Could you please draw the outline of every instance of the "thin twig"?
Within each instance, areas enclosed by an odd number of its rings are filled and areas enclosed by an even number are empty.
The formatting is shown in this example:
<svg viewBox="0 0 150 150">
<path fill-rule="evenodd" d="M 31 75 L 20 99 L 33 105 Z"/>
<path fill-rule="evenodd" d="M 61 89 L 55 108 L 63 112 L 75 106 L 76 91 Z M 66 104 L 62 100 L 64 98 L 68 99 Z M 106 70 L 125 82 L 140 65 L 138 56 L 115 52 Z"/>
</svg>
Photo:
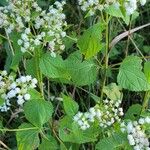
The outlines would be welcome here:
<svg viewBox="0 0 150 150">
<path fill-rule="evenodd" d="M 126 31 L 119 35 L 114 38 L 110 44 L 109 47 L 111 49 L 121 40 L 126 37 L 130 34 L 130 35 L 135 32 L 144 28 L 150 26 L 150 23 L 147 23 L 147 24 L 140 26 L 130 30 L 131 31 Z"/>
<path fill-rule="evenodd" d="M 4 143 L 0 140 L 0 145 L 1 145 L 8 150 L 10 150 L 10 148 Z"/>
</svg>

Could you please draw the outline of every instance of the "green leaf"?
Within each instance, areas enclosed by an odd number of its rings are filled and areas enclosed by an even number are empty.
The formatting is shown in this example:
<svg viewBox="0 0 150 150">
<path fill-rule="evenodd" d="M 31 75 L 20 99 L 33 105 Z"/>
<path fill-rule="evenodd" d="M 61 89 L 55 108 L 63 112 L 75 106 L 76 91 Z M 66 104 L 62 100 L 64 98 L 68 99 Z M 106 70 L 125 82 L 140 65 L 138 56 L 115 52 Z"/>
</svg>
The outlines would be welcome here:
<svg viewBox="0 0 150 150">
<path fill-rule="evenodd" d="M 92 61 L 94 60 L 86 60 L 82 62 L 82 57 L 80 56 L 81 54 L 74 53 L 65 60 L 66 66 L 71 77 L 71 80 L 74 84 L 78 86 L 82 86 L 91 84 L 95 82 L 97 77 L 98 69 L 97 65 Z"/>
<path fill-rule="evenodd" d="M 109 5 L 109 6 L 105 8 L 105 12 L 109 14 L 111 16 L 119 18 L 122 18 L 124 22 L 128 25 L 129 25 L 130 21 L 131 18 L 132 22 L 134 20 L 139 16 L 139 14 L 136 10 L 132 15 L 132 19 L 131 17 L 130 19 L 130 15 L 126 14 L 126 10 L 125 10 L 124 6 L 120 6 L 122 7 L 115 5 L 117 4 L 111 4 L 113 5 Z"/>
<path fill-rule="evenodd" d="M 56 58 L 51 57 L 50 53 L 46 53 L 45 56 L 44 54 L 40 61 L 40 69 L 43 74 L 48 77 L 53 79 L 57 79 L 60 78 L 69 80 L 70 78 L 70 77 L 67 71 L 66 72 L 66 68 L 63 60 L 60 56 L 56 56 Z"/>
<path fill-rule="evenodd" d="M 80 54 L 82 53 L 78 50 L 74 52 L 69 55 L 69 57 L 64 61 L 67 61 L 74 64 L 74 63 L 78 62 L 82 62 L 83 58 L 82 54 Z"/>
<path fill-rule="evenodd" d="M 107 6 L 105 10 L 107 14 L 108 13 L 109 15 L 119 18 L 117 17 L 123 18 L 124 17 L 121 10 L 119 6 L 118 7 L 114 4 L 111 5 L 108 6 L 108 8 Z"/>
<path fill-rule="evenodd" d="M 91 84 L 96 81 L 97 76 L 97 72 L 98 70 L 96 65 L 91 61 L 92 62 L 88 61 L 84 61 L 84 62 L 75 65 L 71 65 L 73 66 L 67 69 L 69 69 L 69 73 L 71 74 L 71 78 L 74 84 L 78 86 L 82 86 Z"/>
<path fill-rule="evenodd" d="M 22 53 L 20 50 L 20 49 L 16 51 L 14 56 L 13 57 L 12 61 L 11 66 L 10 66 L 12 70 L 17 71 L 19 64 L 21 60 L 23 54 Z"/>
<path fill-rule="evenodd" d="M 18 128 L 23 130 L 17 131 L 16 135 L 17 141 L 17 146 L 18 150 L 33 150 L 37 148 L 39 144 L 40 141 L 38 136 L 39 130 L 40 129 L 38 129 L 32 125 L 27 123 L 24 123 Z"/>
<path fill-rule="evenodd" d="M 0 106 L 4 104 L 5 100 L 1 98 L 0 99 Z"/>
<path fill-rule="evenodd" d="M 5 51 L 6 49 L 7 57 L 5 62 L 5 66 L 4 69 L 8 71 L 10 70 L 11 62 L 12 64 L 13 55 L 9 46 L 9 44 L 10 43 L 6 42 L 4 44 Z"/>
<path fill-rule="evenodd" d="M 80 148 L 80 144 L 72 143 L 66 143 L 68 142 L 65 143 L 60 145 L 60 150 L 79 150 Z"/>
<path fill-rule="evenodd" d="M 33 89 L 29 89 L 28 92 L 31 96 L 30 100 L 31 99 L 42 99 L 42 97 L 41 92 L 40 94 L 37 90 Z"/>
<path fill-rule="evenodd" d="M 104 25 L 100 23 L 98 23 L 94 25 L 85 31 L 81 37 L 79 38 L 77 43 L 78 47 L 82 53 L 83 54 L 85 55 L 85 58 L 89 58 L 95 55 L 101 50 L 103 46 L 101 41 L 102 39 L 102 32 L 104 29 Z"/>
<path fill-rule="evenodd" d="M 19 64 L 22 58 L 23 54 L 20 49 L 21 49 L 17 42 L 20 37 L 20 34 L 16 32 L 12 32 L 10 36 L 10 40 L 11 39 L 13 43 L 12 44 L 14 52 L 14 53 L 11 64 L 10 68 L 14 70 L 15 71 L 17 71 Z"/>
<path fill-rule="evenodd" d="M 63 95 L 63 103 L 64 109 L 67 115 L 71 117 L 73 117 L 78 111 L 79 106 L 78 105 L 72 98 L 65 95 Z"/>
<path fill-rule="evenodd" d="M 73 44 L 75 44 L 77 41 L 76 37 L 76 33 L 74 32 L 73 31 L 72 35 L 65 37 L 63 40 L 65 46 L 65 50 L 67 50 L 71 48 L 72 48 Z"/>
<path fill-rule="evenodd" d="M 45 54 L 42 58 L 40 64 L 40 69 L 43 74 L 48 77 L 54 80 L 55 78 L 57 82 L 58 81 L 65 83 L 72 84 L 74 84 L 78 86 L 82 86 L 92 84 L 95 80 L 96 82 L 97 74 L 98 70 L 96 65 L 93 60 L 87 60 L 82 62 L 82 56 L 80 52 L 78 51 L 77 51 L 73 53 L 65 60 L 64 60 L 59 56 L 58 56 L 55 58 L 51 57 L 49 53 Z"/>
<path fill-rule="evenodd" d="M 39 127 L 41 128 L 45 122 L 46 123 L 51 117 L 53 112 L 53 107 L 51 103 L 46 101 L 43 99 L 33 99 L 25 103 L 24 108 L 25 116 L 27 120 L 35 126 Z"/>
<path fill-rule="evenodd" d="M 146 61 L 148 62 L 145 62 L 144 67 L 144 73 L 149 83 L 150 83 L 150 61 Z"/>
<path fill-rule="evenodd" d="M 131 106 L 130 106 L 128 110 L 125 115 L 125 119 L 136 120 L 137 120 L 137 117 L 138 119 L 141 113 L 142 107 L 142 106 L 138 104 L 136 104 Z"/>
<path fill-rule="evenodd" d="M 129 57 L 125 58 L 120 67 L 118 77 L 117 75 L 117 80 L 120 87 L 126 89 L 130 90 L 131 91 L 146 91 L 150 89 L 150 84 L 148 84 L 148 82 L 143 72 L 142 71 L 142 64 L 141 66 L 142 61 L 139 57 L 135 56 L 127 56 Z"/>
<path fill-rule="evenodd" d="M 125 135 L 121 133 L 116 133 L 114 134 L 110 137 L 105 138 L 101 140 L 96 145 L 96 150 L 115 150 L 119 148 L 121 149 L 122 147 L 124 150 L 128 150 L 124 147 L 126 147 L 128 142 L 127 139 L 126 135 Z"/>
<path fill-rule="evenodd" d="M 2 0 L 1 2 L 0 0 L 0 5 L 6 6 L 7 4 L 8 6 L 8 1 L 6 0 Z"/>
<path fill-rule="evenodd" d="M 122 98 L 122 93 L 120 92 L 120 88 L 115 84 L 117 83 L 112 83 L 104 87 L 104 92 L 107 96 L 109 98 L 112 100 L 121 100 Z"/>
<path fill-rule="evenodd" d="M 150 54 L 150 46 L 148 45 L 144 45 L 143 47 L 143 51 L 148 54 Z"/>
<path fill-rule="evenodd" d="M 31 75 L 33 77 L 38 78 L 38 77 L 37 73 L 39 68 L 35 66 L 39 65 L 38 64 L 38 62 L 37 62 L 35 57 L 32 58 L 28 60 L 27 59 L 26 66 L 26 74 Z"/>
<path fill-rule="evenodd" d="M 42 142 L 38 148 L 40 150 L 58 150 L 59 149 L 57 141 L 51 136 L 48 135 L 48 137 L 45 135 L 47 138 L 42 138 Z"/>
</svg>

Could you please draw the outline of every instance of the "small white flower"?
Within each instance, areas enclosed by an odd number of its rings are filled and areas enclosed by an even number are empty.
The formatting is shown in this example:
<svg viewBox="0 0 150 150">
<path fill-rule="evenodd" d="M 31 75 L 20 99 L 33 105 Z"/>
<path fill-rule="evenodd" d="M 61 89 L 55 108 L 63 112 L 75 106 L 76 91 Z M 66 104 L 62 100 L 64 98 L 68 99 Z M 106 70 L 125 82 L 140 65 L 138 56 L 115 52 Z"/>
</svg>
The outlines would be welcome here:
<svg viewBox="0 0 150 150">
<path fill-rule="evenodd" d="M 13 82 L 10 86 L 11 89 L 17 88 L 15 87 L 17 86 L 15 82 Z"/>
<path fill-rule="evenodd" d="M 34 43 L 36 46 L 40 45 L 41 42 L 37 39 L 36 40 L 35 38 Z"/>
<path fill-rule="evenodd" d="M 31 81 L 32 77 L 29 75 L 26 76 L 26 80 L 27 82 Z"/>
<path fill-rule="evenodd" d="M 56 53 L 52 51 L 51 54 L 50 52 L 51 57 L 56 58 Z"/>
<path fill-rule="evenodd" d="M 3 79 L 2 75 L 1 77 L 0 75 L 0 81 Z"/>
<path fill-rule="evenodd" d="M 30 86 L 30 88 L 35 88 L 37 86 L 33 83 L 31 83 Z"/>
<path fill-rule="evenodd" d="M 17 41 L 18 45 L 22 45 L 23 43 L 24 42 L 20 39 Z"/>
<path fill-rule="evenodd" d="M 28 41 L 28 39 L 27 34 L 22 34 L 21 37 L 24 41 Z"/>
<path fill-rule="evenodd" d="M 25 53 L 27 50 L 23 47 L 21 47 L 21 52 Z"/>
<path fill-rule="evenodd" d="M 82 120 L 78 120 L 77 123 L 80 125 L 78 126 L 82 126 L 83 125 L 83 121 Z"/>
<path fill-rule="evenodd" d="M 120 103 L 118 102 L 116 102 L 115 105 L 117 107 L 119 107 Z"/>
<path fill-rule="evenodd" d="M 137 146 L 134 146 L 134 150 L 141 150 L 139 145 L 135 145 Z"/>
<path fill-rule="evenodd" d="M 135 142 L 133 136 L 129 134 L 127 138 L 128 138 L 130 146 L 131 145 L 135 145 Z"/>
<path fill-rule="evenodd" d="M 32 81 L 33 84 L 37 84 L 37 82 L 38 82 L 36 78 L 33 78 Z"/>
<path fill-rule="evenodd" d="M 64 50 L 65 49 L 65 45 L 61 45 L 60 48 L 60 50 Z"/>
<path fill-rule="evenodd" d="M 15 92 L 18 93 L 22 92 L 21 91 L 20 88 L 16 87 L 18 88 L 15 88 Z"/>
<path fill-rule="evenodd" d="M 29 22 L 30 21 L 30 17 L 28 16 L 26 16 L 25 19 L 26 22 Z"/>
<path fill-rule="evenodd" d="M 96 114 L 97 118 L 101 118 L 102 114 L 100 110 L 98 109 L 96 112 Z"/>
<path fill-rule="evenodd" d="M 141 5 L 144 6 L 146 4 L 146 0 L 140 0 Z"/>
<path fill-rule="evenodd" d="M 25 102 L 24 99 L 18 99 L 17 101 L 18 105 L 22 106 L 24 103 Z"/>
<path fill-rule="evenodd" d="M 24 83 L 26 82 L 26 77 L 25 76 L 21 76 L 20 79 L 21 82 Z"/>
<path fill-rule="evenodd" d="M 73 119 L 73 120 L 77 122 L 79 119 L 79 117 L 78 116 L 74 116 Z"/>
<path fill-rule="evenodd" d="M 125 128 L 121 128 L 121 132 L 125 133 L 124 132 L 127 130 Z"/>
<path fill-rule="evenodd" d="M 25 30 L 25 34 L 29 34 L 31 32 L 30 29 L 31 28 L 26 28 Z"/>
<path fill-rule="evenodd" d="M 96 115 L 96 111 L 94 107 L 93 107 L 89 109 L 89 111 L 94 117 Z"/>
<path fill-rule="evenodd" d="M 30 44 L 29 42 L 25 42 L 24 44 L 24 48 L 27 49 L 29 48 Z"/>
<path fill-rule="evenodd" d="M 8 92 L 7 95 L 7 96 L 9 99 L 15 97 L 16 96 L 16 92 L 13 90 L 12 90 Z"/>
<path fill-rule="evenodd" d="M 79 112 L 76 114 L 80 119 L 83 115 L 83 113 Z"/>
<path fill-rule="evenodd" d="M 119 115 L 122 116 L 125 114 L 122 112 L 120 112 Z"/>
<path fill-rule="evenodd" d="M 7 70 L 6 72 L 5 70 L 1 72 L 2 77 L 3 76 L 6 76 L 7 74 Z"/>
<path fill-rule="evenodd" d="M 127 126 L 127 129 L 128 133 L 132 133 L 133 131 L 133 126 L 132 122 L 129 122 Z"/>
<path fill-rule="evenodd" d="M 25 94 L 24 97 L 25 100 L 29 100 L 31 96 L 30 94 Z"/>
<path fill-rule="evenodd" d="M 138 125 L 135 127 L 137 128 L 135 129 L 140 131 L 141 129 L 139 125 Z"/>
<path fill-rule="evenodd" d="M 23 99 L 23 96 L 21 95 L 19 95 L 17 96 L 18 100 Z"/>
<path fill-rule="evenodd" d="M 66 32 L 62 32 L 61 35 L 63 37 L 67 36 L 66 35 Z"/>
<path fill-rule="evenodd" d="M 136 126 L 138 125 L 138 122 L 137 121 L 133 121 L 133 125 Z"/>
<path fill-rule="evenodd" d="M 140 118 L 139 120 L 139 124 L 144 124 L 145 121 L 144 118 Z"/>
<path fill-rule="evenodd" d="M 27 93 L 27 88 L 22 88 L 21 91 L 21 93 Z"/>
<path fill-rule="evenodd" d="M 150 124 L 150 117 L 146 117 L 145 120 L 146 123 Z"/>
<path fill-rule="evenodd" d="M 41 35 L 43 37 L 45 37 L 46 33 L 45 35 L 45 32 L 42 32 Z"/>
<path fill-rule="evenodd" d="M 111 118 L 111 122 L 112 124 L 116 121 L 115 120 L 114 118 Z"/>
<path fill-rule="evenodd" d="M 82 130 L 86 130 L 88 128 L 84 125 L 82 125 L 81 128 Z"/>
</svg>

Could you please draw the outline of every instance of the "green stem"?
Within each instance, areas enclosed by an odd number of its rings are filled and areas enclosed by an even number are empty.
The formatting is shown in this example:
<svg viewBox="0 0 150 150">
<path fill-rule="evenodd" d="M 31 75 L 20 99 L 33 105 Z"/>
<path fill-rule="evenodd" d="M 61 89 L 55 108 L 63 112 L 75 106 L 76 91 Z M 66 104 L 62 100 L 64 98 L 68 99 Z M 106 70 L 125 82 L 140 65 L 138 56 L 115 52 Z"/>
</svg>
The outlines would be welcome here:
<svg viewBox="0 0 150 150">
<path fill-rule="evenodd" d="M 53 134 L 57 139 L 59 143 L 63 145 L 65 150 L 68 150 L 65 145 L 63 141 L 60 139 L 55 130 L 53 127 L 53 125 L 50 120 L 49 123 L 50 129 L 52 129 Z"/>
<path fill-rule="evenodd" d="M 103 96 L 104 92 L 103 94 L 104 87 L 106 83 L 107 76 L 108 62 L 109 58 L 108 54 L 109 50 L 109 17 L 107 13 L 106 16 L 106 41 L 105 56 L 105 68 L 103 69 L 105 69 L 103 81 L 102 85 L 101 94 L 101 101 L 103 98 Z"/>
<path fill-rule="evenodd" d="M 141 113 L 145 111 L 148 107 L 148 105 L 150 97 L 150 91 L 146 91 L 145 94 L 142 106 L 142 110 Z"/>
<path fill-rule="evenodd" d="M 22 131 L 35 130 L 40 129 L 37 127 L 32 127 L 34 128 L 30 128 L 16 129 L 9 129 L 3 128 L 5 129 L 0 129 L 0 131 L 5 132 L 17 132 Z"/>
<path fill-rule="evenodd" d="M 75 38 L 69 37 L 71 36 L 65 36 L 68 38 L 76 42 L 77 42 L 77 39 Z"/>
<path fill-rule="evenodd" d="M 36 69 L 37 72 L 35 73 L 37 74 L 37 78 L 39 85 L 40 91 L 43 97 L 44 95 L 43 82 L 43 77 L 39 67 L 40 57 L 41 57 L 40 53 L 40 49 L 37 48 L 36 52 L 35 53 L 35 59 L 36 63 L 35 61 L 36 67 L 35 65 Z"/>
<path fill-rule="evenodd" d="M 15 55 L 13 47 L 8 34 L 6 31 L 5 29 L 5 31 L 9 45 L 10 48 L 13 56 Z"/>
</svg>

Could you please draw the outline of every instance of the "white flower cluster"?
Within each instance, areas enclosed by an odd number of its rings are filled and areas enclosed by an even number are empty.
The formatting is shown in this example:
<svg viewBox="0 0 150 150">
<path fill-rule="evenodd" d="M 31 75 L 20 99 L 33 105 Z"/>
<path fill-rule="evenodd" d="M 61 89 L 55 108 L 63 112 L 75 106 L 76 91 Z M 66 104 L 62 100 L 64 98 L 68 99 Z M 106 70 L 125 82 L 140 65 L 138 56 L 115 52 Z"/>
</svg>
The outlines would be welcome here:
<svg viewBox="0 0 150 150">
<path fill-rule="evenodd" d="M 37 47 L 42 46 L 46 46 L 51 52 L 54 57 L 55 55 L 56 50 L 58 53 L 62 51 L 65 47 L 62 39 L 66 36 L 66 32 L 64 32 L 64 29 L 67 25 L 65 18 L 66 18 L 64 13 L 63 12 L 63 6 L 65 5 L 65 1 L 61 2 L 56 1 L 54 4 L 50 6 L 48 10 L 43 10 L 39 7 L 37 2 L 34 0 L 18 0 L 16 1 L 10 0 L 9 5 L 4 7 L 0 7 L 0 28 L 5 28 L 8 34 L 12 32 L 12 31 L 16 31 L 20 33 L 21 37 L 18 41 L 18 45 L 22 46 L 21 47 L 21 51 L 23 52 L 30 51 L 34 51 Z"/>
<path fill-rule="evenodd" d="M 23 102 L 30 100 L 30 94 L 28 92 L 29 89 L 32 89 L 36 87 L 37 83 L 37 79 L 32 77 L 28 75 L 26 76 L 22 76 L 16 79 L 15 80 L 14 76 L 9 75 L 8 76 L 6 71 L 2 71 L 1 73 L 0 71 L 0 95 L 2 100 L 4 100 L 4 102 L 1 106 L 0 104 L 0 111 L 3 112 L 4 112 L 10 109 L 11 103 L 15 101 L 13 100 L 16 100 L 18 105 L 21 106 L 25 103 Z"/>
<path fill-rule="evenodd" d="M 80 5 L 82 10 L 86 12 L 87 10 L 90 16 L 91 14 L 91 16 L 95 14 L 96 11 L 100 11 L 104 10 L 104 9 L 109 7 L 109 5 L 113 5 L 117 8 L 118 8 L 122 5 L 116 0 L 108 0 L 101 2 L 103 1 L 97 0 L 78 0 L 79 4 Z M 139 1 L 141 5 L 144 6 L 146 2 L 146 0 L 125 0 L 123 4 L 123 6 L 125 9 L 127 14 L 130 15 L 134 13 L 137 8 L 137 5 Z"/>
<path fill-rule="evenodd" d="M 123 124 L 122 122 L 121 127 L 122 132 L 127 132 L 128 136 L 127 137 L 128 140 L 130 145 L 134 147 L 132 148 L 135 150 L 150 150 L 150 145 L 149 140 L 143 128 L 141 127 L 145 124 L 146 124 L 150 125 L 150 117 L 145 117 L 147 118 L 141 118 L 137 121 L 133 121 L 133 122 L 131 121 L 127 123 L 127 124 L 126 126 L 124 122 Z"/>
<path fill-rule="evenodd" d="M 93 14 L 97 11 L 101 11 L 108 6 L 108 5 L 113 3 L 117 1 L 115 0 L 106 0 L 106 2 L 100 3 L 100 1 L 98 0 L 78 0 L 79 5 L 80 5 L 82 10 L 84 11 L 88 11 L 89 15 L 95 15 Z"/>
<path fill-rule="evenodd" d="M 90 124 L 96 121 L 97 123 L 98 121 L 99 126 L 105 128 L 110 126 L 117 121 L 119 122 L 121 120 L 120 117 L 124 115 L 123 110 L 120 106 L 121 102 L 120 100 L 116 101 L 109 100 L 105 99 L 102 106 L 97 105 L 94 107 L 90 108 L 88 112 L 82 113 L 83 112 L 79 112 L 74 116 L 73 120 L 79 125 L 82 130 L 85 130 L 90 127 Z"/>
<path fill-rule="evenodd" d="M 127 0 L 129 1 L 125 2 L 125 8 L 128 15 L 129 15 L 133 14 L 136 10 L 138 6 L 137 7 L 138 1 L 136 0 Z M 143 7 L 146 3 L 146 0 L 140 0 L 140 3 Z"/>
</svg>

